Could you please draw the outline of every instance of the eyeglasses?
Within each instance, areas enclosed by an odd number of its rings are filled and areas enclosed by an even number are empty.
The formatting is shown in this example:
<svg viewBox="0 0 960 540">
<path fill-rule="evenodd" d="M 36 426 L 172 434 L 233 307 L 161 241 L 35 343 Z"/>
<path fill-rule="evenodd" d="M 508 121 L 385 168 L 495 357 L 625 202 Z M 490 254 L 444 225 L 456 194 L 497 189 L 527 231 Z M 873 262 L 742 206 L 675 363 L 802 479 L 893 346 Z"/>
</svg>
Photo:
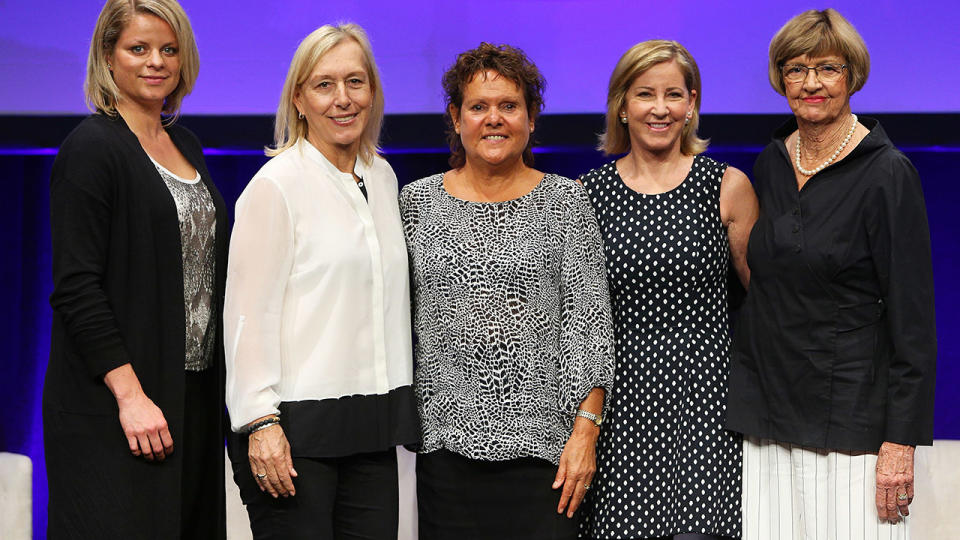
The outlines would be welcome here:
<svg viewBox="0 0 960 540">
<path fill-rule="evenodd" d="M 843 75 L 844 70 L 848 67 L 844 64 L 823 64 L 816 66 L 809 66 L 798 64 L 781 65 L 781 72 L 785 81 L 794 83 L 801 82 L 805 80 L 810 70 L 814 70 L 818 79 L 823 82 L 834 82 L 840 79 Z"/>
</svg>

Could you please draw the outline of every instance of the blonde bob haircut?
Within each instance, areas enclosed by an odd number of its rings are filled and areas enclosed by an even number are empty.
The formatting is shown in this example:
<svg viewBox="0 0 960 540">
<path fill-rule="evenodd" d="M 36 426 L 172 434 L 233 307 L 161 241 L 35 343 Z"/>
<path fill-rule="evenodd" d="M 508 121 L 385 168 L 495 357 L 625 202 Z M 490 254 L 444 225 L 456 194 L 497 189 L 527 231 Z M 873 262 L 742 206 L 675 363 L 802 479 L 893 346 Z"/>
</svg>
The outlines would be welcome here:
<svg viewBox="0 0 960 540">
<path fill-rule="evenodd" d="M 180 71 L 178 84 L 171 94 L 165 98 L 162 113 L 168 117 L 165 123 L 172 123 L 178 115 L 183 98 L 191 92 L 199 73 L 199 57 L 192 29 L 187 15 L 176 0 L 108 0 L 100 12 L 91 41 L 84 88 L 86 102 L 92 112 L 99 111 L 111 116 L 117 115 L 116 105 L 120 98 L 118 89 L 108 66 L 107 57 L 114 51 L 120 34 L 137 13 L 155 16 L 167 23 L 175 34 L 179 50 Z"/>
<path fill-rule="evenodd" d="M 378 71 L 366 32 L 359 25 L 352 23 L 342 23 L 335 25 L 325 25 L 315 30 L 302 40 L 295 53 L 290 65 L 283 89 L 275 120 L 274 146 L 265 148 L 266 155 L 274 156 L 293 146 L 307 137 L 308 127 L 306 118 L 300 118 L 294 102 L 294 94 L 307 80 L 318 62 L 325 54 L 346 39 L 351 39 L 359 45 L 363 52 L 366 73 L 371 87 L 372 99 L 368 120 L 361 137 L 360 146 L 360 157 L 365 161 L 369 161 L 379 150 L 378 143 L 384 115 L 384 99 Z"/>
<path fill-rule="evenodd" d="M 709 143 L 709 139 L 700 139 L 697 134 L 701 101 L 701 79 L 697 65 L 691 54 L 679 42 L 667 40 L 649 40 L 634 45 L 620 58 L 610 78 L 608 87 L 605 132 L 600 135 L 597 149 L 607 155 L 627 153 L 630 149 L 630 137 L 627 125 L 621 122 L 619 113 L 626 107 L 626 94 L 637 77 L 654 66 L 664 62 L 675 61 L 681 72 L 688 92 L 695 91 L 696 95 L 692 116 L 682 129 L 681 136 L 681 152 L 685 155 L 695 155 L 705 151 Z"/>
<path fill-rule="evenodd" d="M 848 90 L 851 95 L 861 89 L 866 82 L 870 69 L 870 58 L 865 42 L 853 26 L 835 10 L 831 8 L 822 11 L 814 10 L 805 11 L 792 18 L 779 30 L 770 43 L 768 73 L 770 84 L 780 95 L 785 95 L 785 85 L 781 70 L 786 61 L 799 56 L 820 57 L 834 54 L 842 57 L 846 65 Z"/>
</svg>

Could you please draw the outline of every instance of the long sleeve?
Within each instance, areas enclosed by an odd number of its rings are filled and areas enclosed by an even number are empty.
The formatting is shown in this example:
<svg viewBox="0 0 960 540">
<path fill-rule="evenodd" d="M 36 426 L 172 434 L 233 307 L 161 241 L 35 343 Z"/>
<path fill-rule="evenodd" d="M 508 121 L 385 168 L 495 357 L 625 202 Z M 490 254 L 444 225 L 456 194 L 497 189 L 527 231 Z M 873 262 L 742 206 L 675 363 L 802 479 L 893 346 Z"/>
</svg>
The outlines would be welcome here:
<svg viewBox="0 0 960 540">
<path fill-rule="evenodd" d="M 417 337 L 414 376 L 422 429 L 422 453 L 444 448 L 471 458 L 497 461 L 527 456 L 541 457 L 557 464 L 571 432 L 575 411 L 593 387 L 611 388 L 614 364 L 611 313 L 599 227 L 583 187 L 568 178 L 548 174 L 526 195 L 503 202 L 474 202 L 453 197 L 444 190 L 442 173 L 406 185 L 401 194 L 401 213 L 407 237 L 414 302 L 414 330 Z"/>
<path fill-rule="evenodd" d="M 580 185 L 573 185 L 569 208 L 563 227 L 563 251 L 560 275 L 561 310 L 560 361 L 571 363 L 571 369 L 558 371 L 571 378 L 561 381 L 561 388 L 570 390 L 562 393 L 561 409 L 573 415 L 582 401 L 593 387 L 606 388 L 608 397 L 612 387 L 615 363 L 612 319 L 601 233 L 586 192 Z"/>
<path fill-rule="evenodd" d="M 61 149 L 52 171 L 50 194 L 54 289 L 50 298 L 51 305 L 63 322 L 67 333 L 77 348 L 91 378 L 99 377 L 130 360 L 103 284 L 107 264 L 116 191 L 116 174 L 111 166 L 110 144 L 85 138 L 65 144 Z"/>
<path fill-rule="evenodd" d="M 882 293 L 887 309 L 887 322 L 893 350 L 889 371 L 885 439 L 897 443 L 915 445 L 932 443 L 936 362 L 936 332 L 930 238 L 924 199 L 918 174 L 906 157 L 898 153 L 890 164 L 889 180 L 881 183 L 869 229 L 872 254 Z"/>
<path fill-rule="evenodd" d="M 280 398 L 276 388 L 280 382 L 282 369 L 281 320 L 285 290 L 294 259 L 294 229 L 287 203 L 279 187 L 271 179 L 258 177 L 252 180 L 237 202 L 235 221 L 229 251 L 224 318 L 226 361 L 226 401 L 231 420 L 232 428 L 236 431 L 256 418 L 279 411 Z"/>
</svg>

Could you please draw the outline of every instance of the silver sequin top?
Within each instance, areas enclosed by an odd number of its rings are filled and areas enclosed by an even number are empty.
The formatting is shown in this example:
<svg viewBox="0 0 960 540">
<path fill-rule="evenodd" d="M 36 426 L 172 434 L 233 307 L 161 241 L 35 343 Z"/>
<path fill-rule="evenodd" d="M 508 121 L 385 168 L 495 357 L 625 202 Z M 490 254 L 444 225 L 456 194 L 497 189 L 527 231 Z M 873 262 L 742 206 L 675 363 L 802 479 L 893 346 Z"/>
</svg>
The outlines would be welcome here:
<svg viewBox="0 0 960 540">
<path fill-rule="evenodd" d="M 199 371 L 209 368 L 213 363 L 213 345 L 216 328 L 215 310 L 213 304 L 216 210 L 211 196 L 198 172 L 193 180 L 187 180 L 176 176 L 151 158 L 160 175 L 165 182 L 176 204 L 180 227 L 183 265 L 183 284 L 185 315 L 185 369 L 189 371 Z"/>
</svg>

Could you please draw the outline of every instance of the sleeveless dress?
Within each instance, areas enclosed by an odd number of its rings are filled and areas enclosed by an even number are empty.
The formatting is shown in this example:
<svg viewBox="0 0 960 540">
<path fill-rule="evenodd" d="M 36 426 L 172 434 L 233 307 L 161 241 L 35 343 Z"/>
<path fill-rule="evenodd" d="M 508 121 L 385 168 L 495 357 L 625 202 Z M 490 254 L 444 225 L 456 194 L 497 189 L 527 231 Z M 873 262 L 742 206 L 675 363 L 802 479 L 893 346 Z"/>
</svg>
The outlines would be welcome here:
<svg viewBox="0 0 960 540">
<path fill-rule="evenodd" d="M 724 429 L 729 347 L 726 280 L 729 256 L 727 235 L 719 214 L 720 184 L 727 166 L 698 154 L 685 180 L 671 191 L 653 195 L 639 194 L 625 185 L 612 162 L 585 174 L 581 179 L 591 198 L 603 236 L 615 329 L 617 365 L 614 384 L 598 445 L 598 470 L 587 499 L 581 529 L 582 537 L 604 539 L 631 539 L 693 533 L 740 537 L 741 437 Z"/>
</svg>

